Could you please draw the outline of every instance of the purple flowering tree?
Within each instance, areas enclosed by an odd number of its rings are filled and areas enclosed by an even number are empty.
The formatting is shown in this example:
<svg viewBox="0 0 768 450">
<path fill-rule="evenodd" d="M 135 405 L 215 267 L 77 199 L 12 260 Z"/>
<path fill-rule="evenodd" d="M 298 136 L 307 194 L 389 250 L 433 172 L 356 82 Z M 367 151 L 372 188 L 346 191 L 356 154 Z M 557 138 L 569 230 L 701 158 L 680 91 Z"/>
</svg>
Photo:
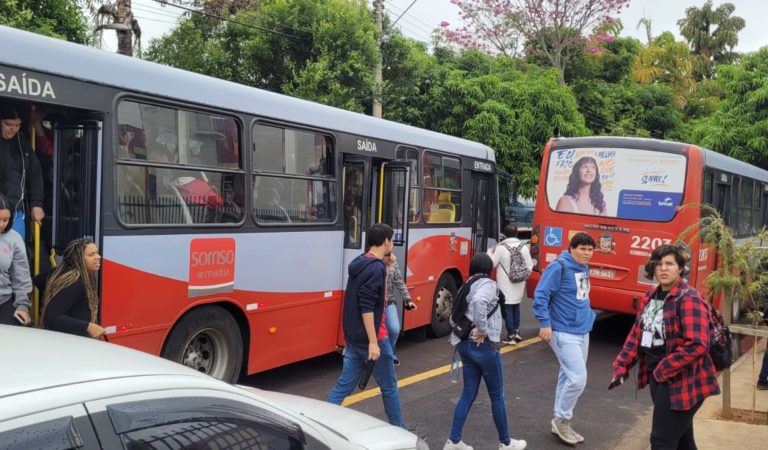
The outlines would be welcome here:
<svg viewBox="0 0 768 450">
<path fill-rule="evenodd" d="M 564 69 L 583 41 L 595 29 L 611 23 L 612 18 L 629 5 L 629 0 L 450 0 L 460 8 L 460 17 L 464 23 L 463 27 L 453 28 L 446 22 L 441 23 L 443 34 L 448 40 L 466 48 L 478 48 L 486 51 L 514 55 L 519 49 L 520 44 L 523 39 L 528 47 L 534 47 L 545 56 L 551 65 L 560 72 L 560 81 L 564 82 Z"/>
</svg>

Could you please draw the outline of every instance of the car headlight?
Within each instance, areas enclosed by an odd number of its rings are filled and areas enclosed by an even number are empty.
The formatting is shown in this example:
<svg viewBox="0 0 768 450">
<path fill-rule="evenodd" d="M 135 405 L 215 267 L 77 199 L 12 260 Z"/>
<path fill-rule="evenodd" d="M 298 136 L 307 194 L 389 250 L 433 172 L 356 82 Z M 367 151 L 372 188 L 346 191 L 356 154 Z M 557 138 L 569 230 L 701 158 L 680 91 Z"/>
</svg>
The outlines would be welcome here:
<svg viewBox="0 0 768 450">
<path fill-rule="evenodd" d="M 425 440 L 418 438 L 417 437 L 416 450 L 429 450 L 429 447 Z"/>
</svg>

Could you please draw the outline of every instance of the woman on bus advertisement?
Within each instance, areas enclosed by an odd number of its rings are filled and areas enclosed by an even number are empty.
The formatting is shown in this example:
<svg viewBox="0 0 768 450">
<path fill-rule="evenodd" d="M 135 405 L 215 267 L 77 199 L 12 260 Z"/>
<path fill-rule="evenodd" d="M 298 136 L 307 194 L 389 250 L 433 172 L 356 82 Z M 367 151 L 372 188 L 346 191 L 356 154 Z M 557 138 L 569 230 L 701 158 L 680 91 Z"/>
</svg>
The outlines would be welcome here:
<svg viewBox="0 0 768 450">
<path fill-rule="evenodd" d="M 600 174 L 597 162 L 595 158 L 586 156 L 579 159 L 573 166 L 564 195 L 559 200 L 556 207 L 556 211 L 574 212 L 576 213 L 598 215 L 606 215 L 606 203 L 601 189 Z"/>
<path fill-rule="evenodd" d="M 0 324 L 11 325 L 27 325 L 31 323 L 29 294 L 33 291 L 25 245 L 20 234 L 12 228 L 13 222 L 12 208 L 9 201 L 4 195 L 0 194 Z"/>
<path fill-rule="evenodd" d="M 96 287 L 96 280 L 95 275 L 101 267 L 101 257 L 94 242 L 86 238 L 79 238 L 70 242 L 64 250 L 62 263 L 51 274 L 46 283 L 43 298 L 43 305 L 41 326 L 47 329 L 77 335 L 99 338 L 104 335 L 104 329 L 97 323 L 99 302 Z"/>
<path fill-rule="evenodd" d="M 646 293 L 632 328 L 619 354 L 613 363 L 613 375 L 609 390 L 626 381 L 630 368 L 639 362 L 638 389 L 648 385 L 654 406 L 650 441 L 653 450 L 673 448 L 684 449 L 696 449 L 693 431 L 693 418 L 706 397 L 720 393 L 715 366 L 709 355 L 709 310 L 704 298 L 681 277 L 686 270 L 685 264 L 688 257 L 679 246 L 666 244 L 656 248 L 645 267 L 646 277 L 655 279 L 659 284 Z"/>
</svg>

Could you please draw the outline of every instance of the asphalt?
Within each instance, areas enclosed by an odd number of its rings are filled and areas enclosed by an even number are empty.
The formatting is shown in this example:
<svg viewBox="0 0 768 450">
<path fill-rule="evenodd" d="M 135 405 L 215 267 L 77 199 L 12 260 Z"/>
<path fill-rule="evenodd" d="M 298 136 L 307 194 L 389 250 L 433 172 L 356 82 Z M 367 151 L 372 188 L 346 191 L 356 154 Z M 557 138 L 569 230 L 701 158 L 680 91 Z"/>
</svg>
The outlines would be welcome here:
<svg viewBox="0 0 768 450">
<path fill-rule="evenodd" d="M 696 442 L 700 450 L 721 449 L 755 450 L 768 448 L 768 423 L 764 421 L 760 423 L 744 423 L 727 420 L 722 417 L 722 394 L 708 398 L 694 418 L 694 426 Z M 757 345 L 758 351 L 753 363 L 753 351 L 749 350 L 738 359 L 731 367 L 731 407 L 749 411 L 752 410 L 754 392 L 755 411 L 768 412 L 768 390 L 756 390 L 755 385 L 766 347 L 765 338 Z M 721 391 L 723 389 L 721 373 L 720 378 Z"/>
</svg>

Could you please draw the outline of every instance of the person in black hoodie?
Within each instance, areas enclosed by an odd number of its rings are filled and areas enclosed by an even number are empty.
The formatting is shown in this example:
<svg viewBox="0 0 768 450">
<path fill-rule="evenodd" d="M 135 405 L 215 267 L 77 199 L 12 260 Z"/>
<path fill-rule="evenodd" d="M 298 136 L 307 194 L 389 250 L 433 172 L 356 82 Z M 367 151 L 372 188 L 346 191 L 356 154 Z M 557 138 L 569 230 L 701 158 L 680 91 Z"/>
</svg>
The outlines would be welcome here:
<svg viewBox="0 0 768 450">
<path fill-rule="evenodd" d="M 45 216 L 43 208 L 44 185 L 41 167 L 37 156 L 30 149 L 26 139 L 22 139 L 19 133 L 22 121 L 21 117 L 14 108 L 2 108 L 0 112 L 0 192 L 4 193 L 14 209 L 14 222 L 13 227 L 24 239 L 26 235 L 25 221 L 26 216 L 25 203 L 28 202 L 31 207 L 31 218 L 40 224 Z"/>
<path fill-rule="evenodd" d="M 355 388 L 369 361 L 373 361 L 373 375 L 381 390 L 384 407 L 390 424 L 406 428 L 403 422 L 394 367 L 394 352 L 388 337 L 385 321 L 385 302 L 386 270 L 383 258 L 392 252 L 393 229 L 388 225 L 380 223 L 369 226 L 367 233 L 368 253 L 359 256 L 350 263 L 348 269 L 349 276 L 344 296 L 343 323 L 345 346 L 342 374 L 328 396 L 327 401 L 339 405 Z"/>
</svg>

